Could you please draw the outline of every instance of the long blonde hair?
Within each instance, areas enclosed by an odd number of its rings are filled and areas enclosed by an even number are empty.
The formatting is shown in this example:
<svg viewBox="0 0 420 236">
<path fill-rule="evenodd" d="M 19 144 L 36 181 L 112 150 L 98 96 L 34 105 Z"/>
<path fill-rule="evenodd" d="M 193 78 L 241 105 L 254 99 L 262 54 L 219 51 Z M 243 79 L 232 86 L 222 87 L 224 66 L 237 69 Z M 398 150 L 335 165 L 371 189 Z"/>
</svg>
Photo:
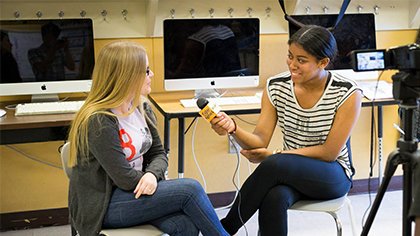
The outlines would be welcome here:
<svg viewBox="0 0 420 236">
<path fill-rule="evenodd" d="M 68 164 L 71 167 L 78 165 L 77 155 L 80 155 L 82 163 L 87 160 L 89 152 L 88 143 L 88 126 L 91 117 L 96 114 L 105 114 L 115 116 L 109 109 L 118 107 L 133 97 L 132 106 L 128 113 L 132 113 L 142 103 L 141 89 L 146 75 L 146 61 L 147 55 L 145 49 L 140 45 L 136 43 L 124 41 L 117 41 L 108 44 L 102 48 L 98 56 L 92 75 L 92 85 L 91 90 L 84 103 L 76 115 L 71 125 L 68 138 L 70 142 L 70 156 Z"/>
</svg>

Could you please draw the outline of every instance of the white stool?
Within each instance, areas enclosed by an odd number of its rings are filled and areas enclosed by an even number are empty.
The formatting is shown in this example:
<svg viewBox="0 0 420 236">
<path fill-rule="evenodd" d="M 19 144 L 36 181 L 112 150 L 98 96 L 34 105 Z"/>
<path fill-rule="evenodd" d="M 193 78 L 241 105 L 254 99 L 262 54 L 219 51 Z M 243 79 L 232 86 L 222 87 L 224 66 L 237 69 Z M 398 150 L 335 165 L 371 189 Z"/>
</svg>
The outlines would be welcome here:
<svg viewBox="0 0 420 236">
<path fill-rule="evenodd" d="M 357 234 L 355 225 L 355 221 L 352 207 L 351 203 L 346 194 L 345 196 L 336 199 L 328 200 L 302 200 L 297 202 L 290 207 L 289 210 L 307 211 L 316 212 L 324 212 L 330 214 L 334 218 L 336 225 L 337 231 L 337 235 L 340 236 L 342 235 L 342 224 L 338 216 L 337 212 L 346 204 L 349 212 L 352 230 L 354 236 L 358 235 Z"/>
<path fill-rule="evenodd" d="M 164 234 L 159 230 L 155 227 L 151 225 L 139 225 L 141 226 L 136 226 L 127 228 L 109 229 L 103 229 L 100 233 L 100 235 L 109 236 L 140 236 L 144 235 L 151 236 L 158 236 L 167 235 L 165 234 Z"/>
</svg>

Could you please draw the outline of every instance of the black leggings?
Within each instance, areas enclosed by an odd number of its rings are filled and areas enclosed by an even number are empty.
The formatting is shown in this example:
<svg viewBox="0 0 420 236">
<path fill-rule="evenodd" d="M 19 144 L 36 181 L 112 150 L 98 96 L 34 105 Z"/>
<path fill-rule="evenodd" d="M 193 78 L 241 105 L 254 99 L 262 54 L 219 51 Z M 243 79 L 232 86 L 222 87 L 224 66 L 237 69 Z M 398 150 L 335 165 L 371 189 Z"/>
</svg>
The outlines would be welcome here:
<svg viewBox="0 0 420 236">
<path fill-rule="evenodd" d="M 259 211 L 259 224 L 261 235 L 274 235 L 278 236 L 287 235 L 287 209 L 297 201 L 301 199 L 331 199 L 340 197 L 344 195 L 350 190 L 351 182 L 347 176 L 342 166 L 337 162 L 326 162 L 315 159 L 293 154 L 277 154 L 269 157 L 260 164 L 244 183 L 231 209 L 225 218 L 221 220 L 223 226 L 231 235 L 235 234 L 243 224 L 249 220 L 258 209 Z M 239 218 L 239 209 L 241 214 Z"/>
</svg>

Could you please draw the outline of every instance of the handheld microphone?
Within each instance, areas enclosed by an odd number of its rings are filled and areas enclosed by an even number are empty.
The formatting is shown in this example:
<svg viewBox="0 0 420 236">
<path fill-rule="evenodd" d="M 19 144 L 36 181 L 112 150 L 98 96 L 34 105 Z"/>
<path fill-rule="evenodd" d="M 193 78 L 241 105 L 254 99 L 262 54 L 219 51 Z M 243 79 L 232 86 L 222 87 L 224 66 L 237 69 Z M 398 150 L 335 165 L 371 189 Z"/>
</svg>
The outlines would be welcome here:
<svg viewBox="0 0 420 236">
<path fill-rule="evenodd" d="M 215 117 L 216 117 L 217 113 L 219 113 L 221 109 L 220 108 L 218 105 L 202 97 L 197 100 L 197 106 L 201 109 L 199 113 L 203 118 L 209 122 Z"/>
</svg>

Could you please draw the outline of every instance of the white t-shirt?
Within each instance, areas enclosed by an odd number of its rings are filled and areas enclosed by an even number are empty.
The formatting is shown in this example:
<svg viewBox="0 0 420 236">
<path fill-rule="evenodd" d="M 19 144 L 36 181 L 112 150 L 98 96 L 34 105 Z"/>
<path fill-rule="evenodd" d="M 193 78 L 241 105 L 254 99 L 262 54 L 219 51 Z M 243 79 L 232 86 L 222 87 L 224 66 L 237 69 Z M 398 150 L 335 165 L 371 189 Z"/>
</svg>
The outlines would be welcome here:
<svg viewBox="0 0 420 236">
<path fill-rule="evenodd" d="M 130 166 L 137 170 L 142 170 L 143 159 L 143 155 L 149 150 L 152 145 L 152 137 L 144 116 L 140 112 L 137 108 L 132 114 L 127 117 L 122 117 L 118 116 L 119 136 L 123 150 L 126 156 L 126 160 L 129 162 Z M 111 111 L 115 114 L 117 113 L 114 110 Z"/>
</svg>

